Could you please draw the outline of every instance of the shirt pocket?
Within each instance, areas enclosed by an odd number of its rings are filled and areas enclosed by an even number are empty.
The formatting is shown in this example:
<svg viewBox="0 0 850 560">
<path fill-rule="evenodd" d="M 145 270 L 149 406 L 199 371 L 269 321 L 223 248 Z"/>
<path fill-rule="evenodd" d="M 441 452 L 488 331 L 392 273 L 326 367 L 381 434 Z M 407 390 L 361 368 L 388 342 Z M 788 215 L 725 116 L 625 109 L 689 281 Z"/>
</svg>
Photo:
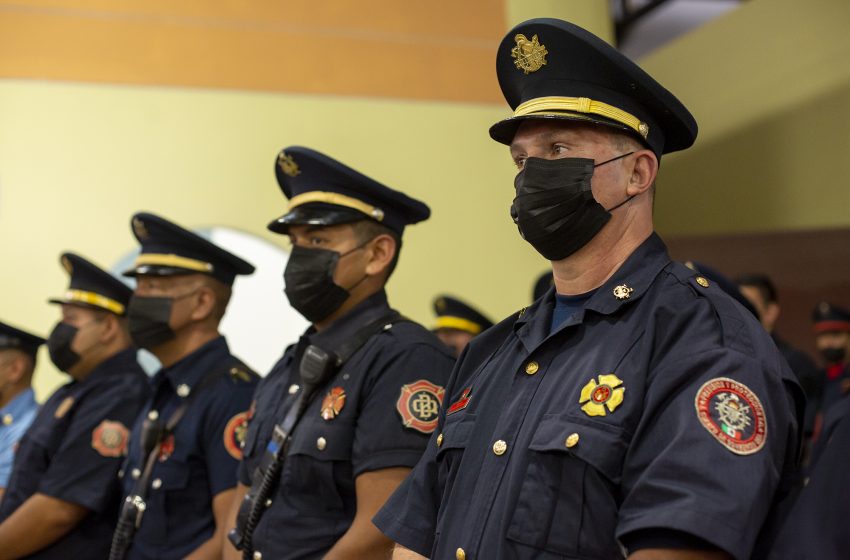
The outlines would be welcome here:
<svg viewBox="0 0 850 560">
<path fill-rule="evenodd" d="M 355 428 L 354 424 L 338 419 L 329 422 L 321 420 L 305 423 L 298 426 L 285 463 L 281 489 L 288 494 L 288 499 L 299 503 L 298 509 L 307 515 L 318 514 L 323 511 L 339 511 L 345 509 L 345 498 L 353 495 L 354 487 L 351 457 Z"/>
<path fill-rule="evenodd" d="M 515 507 L 509 525 L 507 538 L 519 543 L 559 554 L 590 559 L 622 558 L 622 553 L 615 537 L 619 499 L 618 495 L 623 461 L 628 448 L 622 428 L 577 417 L 554 415 L 545 415 L 535 431 L 528 447 L 528 461 Z"/>
</svg>

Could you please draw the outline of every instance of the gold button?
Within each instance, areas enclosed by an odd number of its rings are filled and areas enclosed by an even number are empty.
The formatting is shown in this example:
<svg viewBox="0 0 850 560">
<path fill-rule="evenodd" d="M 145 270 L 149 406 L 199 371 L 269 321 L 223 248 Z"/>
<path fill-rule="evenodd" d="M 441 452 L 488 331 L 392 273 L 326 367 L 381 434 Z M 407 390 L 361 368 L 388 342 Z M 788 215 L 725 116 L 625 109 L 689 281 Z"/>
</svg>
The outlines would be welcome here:
<svg viewBox="0 0 850 560">
<path fill-rule="evenodd" d="M 507 443 L 503 440 L 497 440 L 493 445 L 493 451 L 497 456 L 501 456 L 505 453 L 507 449 Z"/>
<path fill-rule="evenodd" d="M 317 440 L 316 444 L 317 448 L 321 451 L 325 449 L 327 444 L 327 442 L 325 438 L 320 436 Z"/>
<path fill-rule="evenodd" d="M 466 556 L 465 552 L 462 548 L 458 548 L 456 551 L 456 560 L 465 560 Z"/>
<path fill-rule="evenodd" d="M 437 438 L 436 443 L 439 448 L 442 444 L 444 437 L 442 433 L 440 433 Z"/>
<path fill-rule="evenodd" d="M 696 280 L 697 284 L 704 288 L 706 288 L 710 286 L 709 282 L 705 277 L 701 276 L 697 276 L 695 280 Z"/>
<path fill-rule="evenodd" d="M 185 398 L 186 397 L 190 394 L 191 390 L 189 386 L 185 384 L 180 384 L 177 388 L 176 393 L 177 391 L 178 396 Z"/>
<path fill-rule="evenodd" d="M 159 489 L 162 485 L 162 483 L 161 479 L 158 478 L 152 481 L 152 488 L 155 490 Z"/>
<path fill-rule="evenodd" d="M 7 426 L 12 424 L 14 420 L 12 415 L 10 414 L 4 414 L 3 419 L 2 418 L 3 424 Z"/>
<path fill-rule="evenodd" d="M 579 441 L 580 437 L 578 433 L 572 433 L 567 437 L 565 441 L 565 445 L 567 448 L 571 448 L 577 445 Z"/>
<path fill-rule="evenodd" d="M 253 554 L 253 560 L 262 560 L 262 553 L 259 551 L 255 551 Z"/>
<path fill-rule="evenodd" d="M 131 475 L 133 479 L 137 479 L 139 478 L 141 474 L 141 470 L 137 468 L 135 468 L 131 470 Z"/>
<path fill-rule="evenodd" d="M 539 369 L 539 364 L 535 361 L 530 361 L 526 366 L 525 370 L 528 375 L 534 375 Z"/>
<path fill-rule="evenodd" d="M 158 419 L 159 415 L 157 410 L 150 410 L 148 414 L 148 419 L 151 421 L 155 421 Z"/>
<path fill-rule="evenodd" d="M 299 385 L 295 384 L 292 384 L 289 388 L 288 390 L 289 394 L 293 394 L 297 393 L 300 388 Z"/>
</svg>

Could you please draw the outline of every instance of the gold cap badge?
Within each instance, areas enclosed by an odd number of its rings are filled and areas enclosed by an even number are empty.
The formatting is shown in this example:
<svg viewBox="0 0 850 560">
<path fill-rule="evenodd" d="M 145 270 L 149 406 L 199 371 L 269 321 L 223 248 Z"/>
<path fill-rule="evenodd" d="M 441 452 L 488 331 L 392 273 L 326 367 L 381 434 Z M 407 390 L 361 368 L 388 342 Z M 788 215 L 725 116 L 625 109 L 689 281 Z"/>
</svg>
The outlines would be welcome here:
<svg viewBox="0 0 850 560">
<path fill-rule="evenodd" d="M 515 60 L 514 62 L 517 68 L 523 71 L 526 75 L 540 69 L 546 62 L 545 58 L 548 53 L 544 45 L 540 44 L 536 34 L 529 40 L 524 34 L 517 34 L 515 37 L 516 46 L 512 49 L 511 54 Z"/>
<path fill-rule="evenodd" d="M 62 265 L 66 271 L 69 275 L 73 274 L 73 266 L 70 260 L 67 256 L 63 256 L 61 260 L 62 264 Z"/>
<path fill-rule="evenodd" d="M 136 217 L 133 220 L 132 224 L 134 232 L 139 239 L 147 239 L 149 236 L 149 232 L 148 232 L 144 223 L 140 218 Z"/>
<path fill-rule="evenodd" d="M 300 174 L 301 172 L 293 157 L 287 154 L 282 150 L 278 157 L 278 165 L 283 173 L 288 176 L 294 177 Z"/>
</svg>

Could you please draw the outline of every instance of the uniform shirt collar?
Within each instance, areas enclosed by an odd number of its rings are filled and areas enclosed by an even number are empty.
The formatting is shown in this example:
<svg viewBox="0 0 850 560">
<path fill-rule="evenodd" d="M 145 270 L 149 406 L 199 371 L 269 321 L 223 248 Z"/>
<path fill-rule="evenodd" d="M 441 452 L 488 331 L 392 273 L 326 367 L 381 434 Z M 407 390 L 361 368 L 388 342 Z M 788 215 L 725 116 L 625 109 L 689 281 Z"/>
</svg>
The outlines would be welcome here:
<svg viewBox="0 0 850 560">
<path fill-rule="evenodd" d="M 12 420 L 8 423 L 12 423 L 18 418 L 25 414 L 29 410 L 36 406 L 33 388 L 27 388 L 15 397 L 0 410 L 0 420 L 8 417 Z M 5 425 L 5 420 L 1 425 Z"/>
<path fill-rule="evenodd" d="M 631 304 L 640 299 L 658 275 L 671 261 L 664 243 L 656 233 L 652 233 L 626 260 L 616 272 L 599 288 L 585 305 L 584 313 L 577 313 L 552 332 L 553 334 L 566 327 L 582 322 L 588 311 L 609 315 L 615 314 L 623 307 Z M 527 347 L 535 347 L 550 334 L 551 319 L 555 301 L 555 289 L 553 285 L 545 295 L 520 314 L 515 323 L 514 330 Z"/>
<path fill-rule="evenodd" d="M 165 379 L 176 389 L 182 385 L 186 385 L 190 390 L 214 367 L 230 356 L 229 347 L 224 336 L 218 336 L 170 366 L 159 370 L 154 377 L 154 384 L 157 385 Z"/>
<path fill-rule="evenodd" d="M 325 350 L 336 350 L 361 328 L 387 314 L 390 309 L 385 291 L 381 290 L 367 298 L 333 323 L 324 331 L 316 332 L 312 328 L 305 333 L 310 343 L 320 347 Z"/>
</svg>

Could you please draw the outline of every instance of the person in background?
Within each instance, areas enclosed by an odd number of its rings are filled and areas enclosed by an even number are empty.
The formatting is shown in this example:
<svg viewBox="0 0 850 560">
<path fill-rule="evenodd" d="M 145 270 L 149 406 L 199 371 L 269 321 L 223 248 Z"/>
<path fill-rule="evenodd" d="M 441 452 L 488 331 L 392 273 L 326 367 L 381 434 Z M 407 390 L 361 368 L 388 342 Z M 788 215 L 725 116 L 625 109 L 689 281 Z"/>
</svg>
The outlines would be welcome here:
<svg viewBox="0 0 850 560">
<path fill-rule="evenodd" d="M 71 281 L 64 295 L 49 301 L 61 307 L 61 318 L 46 341 L 52 363 L 71 377 L 71 382 L 57 389 L 43 406 L 20 442 L 6 494 L 0 506 L 0 559 L 25 557 L 38 559 L 107 558 L 121 497 L 117 475 L 128 446 L 129 430 L 148 394 L 147 378 L 136 360 L 136 351 L 131 345 L 126 316 L 131 290 L 120 281 L 79 255 L 64 252 L 60 260 Z"/>
<path fill-rule="evenodd" d="M 433 305 L 434 312 L 437 317 L 432 330 L 441 341 L 452 350 L 455 356 L 459 356 L 473 338 L 490 327 L 494 324 L 476 309 L 460 300 L 450 296 L 442 295 L 435 298 Z"/>
<path fill-rule="evenodd" d="M 42 338 L 19 329 L 0 321 L 0 500 L 1 502 L 12 470 L 15 450 L 19 441 L 34 419 L 38 410 L 38 406 L 31 386 L 38 348 L 46 341 Z"/>
<path fill-rule="evenodd" d="M 848 365 L 850 358 L 850 311 L 825 301 L 817 304 L 812 313 L 813 330 L 815 334 L 815 342 L 824 368 L 821 373 L 821 386 L 818 407 L 819 412 L 823 413 L 829 409 L 832 404 L 850 391 L 850 369 Z"/>
</svg>

